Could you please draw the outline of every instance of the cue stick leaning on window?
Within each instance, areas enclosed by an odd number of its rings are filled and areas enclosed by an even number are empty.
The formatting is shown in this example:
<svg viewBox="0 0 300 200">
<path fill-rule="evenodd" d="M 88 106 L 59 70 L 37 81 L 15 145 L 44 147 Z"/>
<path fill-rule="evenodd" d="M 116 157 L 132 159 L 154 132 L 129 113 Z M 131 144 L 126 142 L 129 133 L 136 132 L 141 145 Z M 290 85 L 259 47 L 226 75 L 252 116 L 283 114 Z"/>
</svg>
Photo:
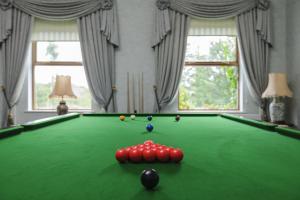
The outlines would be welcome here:
<svg viewBox="0 0 300 200">
<path fill-rule="evenodd" d="M 139 112 L 140 114 L 142 110 L 141 109 L 141 105 L 142 107 L 141 102 L 141 74 L 139 71 L 138 76 L 138 102 L 139 108 Z"/>
<path fill-rule="evenodd" d="M 142 111 L 140 112 L 144 113 L 144 84 L 143 71 L 141 75 L 142 77 L 141 76 L 142 80 Z"/>
<path fill-rule="evenodd" d="M 127 72 L 127 113 L 130 113 L 130 83 L 129 85 L 130 81 L 129 72 Z"/>
<path fill-rule="evenodd" d="M 134 75 L 135 75 L 133 72 L 132 81 L 132 89 L 133 103 L 133 111 L 134 113 L 136 109 L 135 106 L 135 86 L 134 88 L 135 83 L 135 79 Z"/>
</svg>

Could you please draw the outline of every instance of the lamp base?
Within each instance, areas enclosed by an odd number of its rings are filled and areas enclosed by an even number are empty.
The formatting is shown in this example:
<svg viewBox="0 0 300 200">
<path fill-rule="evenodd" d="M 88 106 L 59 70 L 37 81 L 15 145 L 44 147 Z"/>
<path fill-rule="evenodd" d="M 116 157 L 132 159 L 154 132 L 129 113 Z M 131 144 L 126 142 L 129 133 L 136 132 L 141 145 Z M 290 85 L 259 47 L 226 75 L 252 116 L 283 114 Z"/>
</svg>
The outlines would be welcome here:
<svg viewBox="0 0 300 200">
<path fill-rule="evenodd" d="M 277 124 L 284 124 L 285 122 L 285 105 L 284 103 L 279 101 L 278 98 L 273 98 L 273 100 L 270 105 L 269 107 L 270 111 L 270 114 L 271 122 Z"/>
<path fill-rule="evenodd" d="M 68 113 L 68 106 L 67 106 L 65 101 L 63 100 L 62 99 L 57 107 L 57 114 L 59 115 L 63 115 Z"/>
</svg>

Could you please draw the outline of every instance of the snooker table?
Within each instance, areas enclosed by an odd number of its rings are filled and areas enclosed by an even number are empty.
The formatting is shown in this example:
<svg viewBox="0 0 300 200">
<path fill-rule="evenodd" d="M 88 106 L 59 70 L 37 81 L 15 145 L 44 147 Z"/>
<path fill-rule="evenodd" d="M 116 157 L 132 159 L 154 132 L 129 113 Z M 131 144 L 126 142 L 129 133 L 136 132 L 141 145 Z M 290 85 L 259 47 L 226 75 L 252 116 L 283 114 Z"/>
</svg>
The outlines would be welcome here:
<svg viewBox="0 0 300 200">
<path fill-rule="evenodd" d="M 300 148 L 299 131 L 279 128 L 275 125 L 228 115 L 204 114 L 182 114 L 180 122 L 175 122 L 175 114 L 155 114 L 151 122 L 154 126 L 153 132 L 147 133 L 145 127 L 148 122 L 145 115 L 137 115 L 136 120 L 131 120 L 128 114 L 124 122 L 119 120 L 119 115 L 109 114 L 70 114 L 63 117 L 57 117 L 40 120 L 25 124 L 19 127 L 22 130 L 16 132 L 17 127 L 12 130 L 1 130 L 8 135 L 0 140 L 0 200 L 121 200 L 125 199 L 190 200 L 200 199 L 237 200 L 300 200 Z M 181 163 L 146 163 L 135 164 L 131 163 L 119 164 L 115 158 L 115 152 L 118 148 L 138 144 L 150 139 L 157 143 L 178 147 L 184 151 L 184 158 Z M 144 189 L 140 182 L 140 174 L 142 169 L 154 168 L 158 171 L 160 178 L 160 183 L 154 190 L 150 191 Z"/>
</svg>

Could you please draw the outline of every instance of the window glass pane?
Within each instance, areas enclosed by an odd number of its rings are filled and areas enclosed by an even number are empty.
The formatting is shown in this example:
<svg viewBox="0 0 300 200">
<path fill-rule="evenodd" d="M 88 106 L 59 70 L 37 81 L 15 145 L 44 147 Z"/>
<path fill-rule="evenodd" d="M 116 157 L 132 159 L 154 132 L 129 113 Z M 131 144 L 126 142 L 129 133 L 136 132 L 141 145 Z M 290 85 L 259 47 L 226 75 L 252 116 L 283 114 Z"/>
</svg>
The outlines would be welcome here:
<svg viewBox="0 0 300 200">
<path fill-rule="evenodd" d="M 54 61 L 63 62 L 61 61 L 68 62 L 82 62 L 82 58 L 81 54 L 80 43 L 78 42 L 37 42 L 37 61 L 47 62 Z"/>
<path fill-rule="evenodd" d="M 210 66 L 201 66 L 197 67 L 189 66 L 184 67 L 184 68 L 180 85 L 179 96 L 179 109 L 183 110 L 194 109 L 213 110 L 224 109 L 229 110 L 234 109 L 238 109 L 238 67 L 232 66 L 233 67 Z"/>
<path fill-rule="evenodd" d="M 232 36 L 188 36 L 186 54 L 186 61 L 191 62 L 191 61 L 198 62 L 208 62 L 212 61 L 217 62 L 225 62 L 236 61 L 237 59 L 236 50 L 237 52 L 236 45 L 236 37 Z"/>
<path fill-rule="evenodd" d="M 35 83 L 34 87 L 35 91 L 35 109 L 56 109 L 57 106 L 60 100 L 59 98 L 49 99 L 49 96 L 53 89 L 55 82 L 56 75 L 67 75 L 71 76 L 72 88 L 74 93 L 77 97 L 77 99 L 67 98 L 65 99 L 70 109 L 91 109 L 91 95 L 89 91 L 87 82 L 83 66 L 41 66 L 37 65 L 35 68 L 34 79 Z"/>
</svg>

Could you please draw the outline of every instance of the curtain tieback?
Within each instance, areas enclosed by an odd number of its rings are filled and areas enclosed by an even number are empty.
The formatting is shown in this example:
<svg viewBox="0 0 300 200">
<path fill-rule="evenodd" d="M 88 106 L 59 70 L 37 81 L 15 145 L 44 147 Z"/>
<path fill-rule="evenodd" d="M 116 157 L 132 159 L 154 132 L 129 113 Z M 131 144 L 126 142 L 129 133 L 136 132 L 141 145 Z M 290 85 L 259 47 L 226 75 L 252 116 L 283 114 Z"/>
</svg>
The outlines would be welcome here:
<svg viewBox="0 0 300 200">
<path fill-rule="evenodd" d="M 12 107 L 10 104 L 8 100 L 8 99 L 5 88 L 2 84 L 0 87 L 0 90 L 3 92 L 4 98 L 6 102 L 9 109 L 8 108 L 7 121 L 7 127 L 10 127 L 14 125 L 14 120 L 12 112 L 12 108 L 16 105 L 14 104 Z"/>
<path fill-rule="evenodd" d="M 3 93 L 5 101 L 9 109 L 9 111 L 16 105 L 10 105 L 7 95 L 5 87 L 2 85 L 1 84 L 0 88 Z"/>
<path fill-rule="evenodd" d="M 107 111 L 108 107 L 109 106 L 111 101 L 113 98 L 114 92 L 118 91 L 117 90 L 116 86 L 112 86 L 112 90 L 111 94 L 107 103 L 104 107 L 105 111 Z"/>
<path fill-rule="evenodd" d="M 159 103 L 157 92 L 157 87 L 155 84 L 153 87 L 155 95 L 156 102 L 158 109 L 159 112 L 161 109 L 161 107 Z"/>
</svg>

